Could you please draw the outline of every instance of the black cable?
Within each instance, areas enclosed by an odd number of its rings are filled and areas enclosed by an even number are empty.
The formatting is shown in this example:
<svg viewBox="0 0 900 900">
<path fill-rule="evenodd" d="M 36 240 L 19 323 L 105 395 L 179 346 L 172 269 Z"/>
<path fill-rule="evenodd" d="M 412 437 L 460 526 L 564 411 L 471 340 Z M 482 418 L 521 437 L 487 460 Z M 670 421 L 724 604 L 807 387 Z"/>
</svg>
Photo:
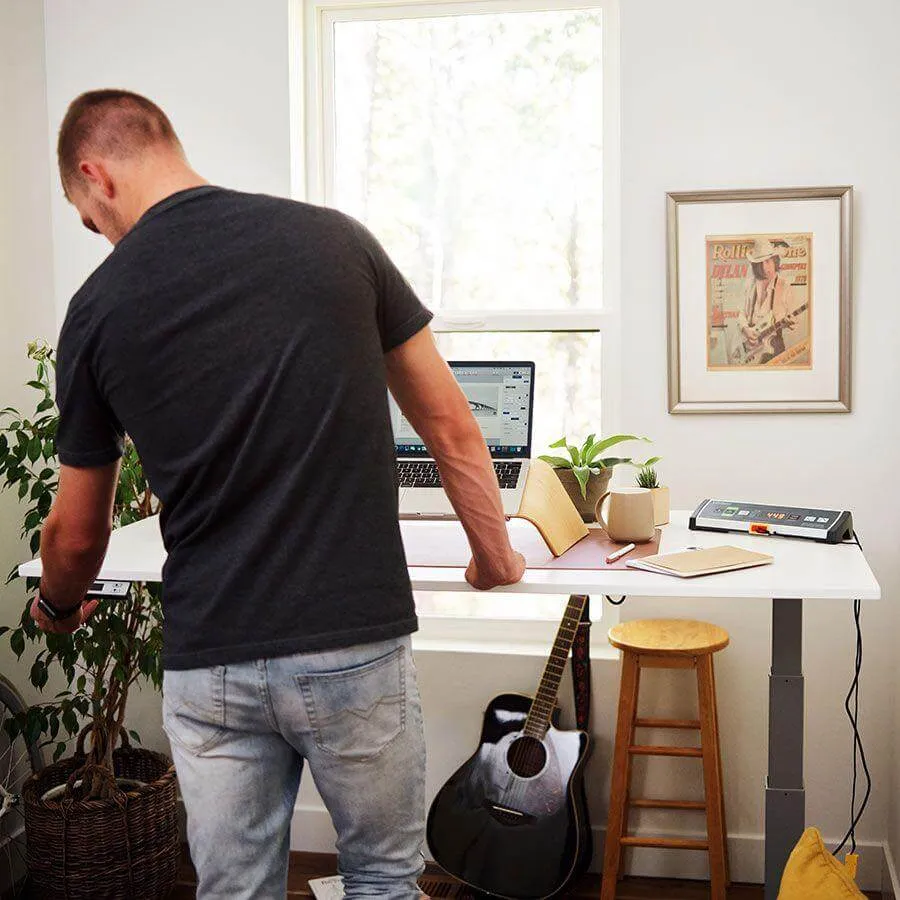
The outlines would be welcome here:
<svg viewBox="0 0 900 900">
<path fill-rule="evenodd" d="M 623 604 L 627 598 L 627 595 L 622 595 L 619 600 L 614 600 L 608 595 L 604 595 L 606 600 L 612 605 L 619 606 Z"/>
<path fill-rule="evenodd" d="M 856 632 L 856 655 L 853 679 L 844 704 L 853 731 L 853 772 L 851 796 L 851 823 L 848 832 L 834 852 L 834 856 L 841 852 L 849 840 L 851 853 L 855 853 L 857 847 L 855 833 L 855 829 L 862 817 L 870 798 L 872 786 L 872 781 L 859 728 L 859 687 L 863 656 L 863 644 L 861 626 L 861 600 L 855 599 L 853 606 L 853 613 Z M 861 763 L 866 781 L 866 789 L 858 812 L 856 808 L 856 801 L 858 785 L 858 767 Z M 858 536 L 854 532 L 854 541 L 862 552 L 862 546 Z"/>
</svg>

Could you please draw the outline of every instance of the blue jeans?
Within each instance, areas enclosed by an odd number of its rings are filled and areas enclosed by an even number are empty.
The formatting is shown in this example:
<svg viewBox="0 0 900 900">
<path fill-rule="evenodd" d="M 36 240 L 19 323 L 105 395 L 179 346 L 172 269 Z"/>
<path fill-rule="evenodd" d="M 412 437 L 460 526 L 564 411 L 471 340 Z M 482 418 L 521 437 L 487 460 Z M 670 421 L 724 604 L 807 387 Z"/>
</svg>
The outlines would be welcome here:
<svg viewBox="0 0 900 900">
<path fill-rule="evenodd" d="M 187 812 L 191 854 L 198 873 L 198 900 L 284 900 L 286 893 L 290 825 L 305 759 L 336 828 L 339 871 L 343 875 L 346 898 L 373 897 L 409 900 L 421 896 L 415 882 L 422 871 L 425 818 L 425 755 L 422 713 L 409 637 L 353 647 L 210 668 L 165 672 L 163 713 Z"/>
</svg>

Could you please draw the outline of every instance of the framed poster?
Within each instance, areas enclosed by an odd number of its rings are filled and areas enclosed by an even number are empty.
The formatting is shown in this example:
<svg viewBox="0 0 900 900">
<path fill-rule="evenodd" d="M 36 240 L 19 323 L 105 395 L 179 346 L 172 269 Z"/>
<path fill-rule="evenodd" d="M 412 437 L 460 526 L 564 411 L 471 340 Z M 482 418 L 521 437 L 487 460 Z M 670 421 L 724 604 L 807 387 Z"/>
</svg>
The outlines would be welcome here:
<svg viewBox="0 0 900 900">
<path fill-rule="evenodd" d="M 815 188 L 668 193 L 669 409 L 670 413 L 850 412 L 851 249 L 851 186 Z"/>
</svg>

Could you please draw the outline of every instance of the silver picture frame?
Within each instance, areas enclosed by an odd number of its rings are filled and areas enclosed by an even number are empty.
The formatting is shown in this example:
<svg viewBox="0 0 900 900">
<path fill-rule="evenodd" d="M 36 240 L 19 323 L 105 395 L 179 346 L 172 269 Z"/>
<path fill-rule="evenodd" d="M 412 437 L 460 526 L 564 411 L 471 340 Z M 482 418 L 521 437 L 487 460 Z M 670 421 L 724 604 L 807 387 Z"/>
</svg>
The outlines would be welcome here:
<svg viewBox="0 0 900 900">
<path fill-rule="evenodd" d="M 852 247 L 852 186 L 765 189 L 713 190 L 667 193 L 668 393 L 668 409 L 671 414 L 848 413 L 851 409 Z M 756 369 L 737 372 L 731 378 L 735 397 L 723 398 L 718 390 L 716 396 L 686 396 L 682 367 L 683 315 L 686 303 L 700 303 L 701 297 L 679 297 L 683 266 L 698 264 L 699 253 L 692 253 L 690 264 L 682 258 L 685 250 L 680 235 L 680 212 L 691 204 L 754 204 L 820 201 L 838 201 L 837 209 L 839 236 L 839 259 L 832 261 L 831 270 L 837 269 L 836 301 L 839 307 L 830 317 L 837 340 L 828 340 L 828 352 L 837 356 L 827 362 L 837 370 L 837 377 L 821 397 L 791 397 L 788 389 L 785 396 L 753 398 L 753 379 L 765 379 L 767 375 Z M 704 291 L 702 302 L 706 310 L 707 298 Z M 809 353 L 811 369 L 813 361 L 811 348 Z"/>
</svg>

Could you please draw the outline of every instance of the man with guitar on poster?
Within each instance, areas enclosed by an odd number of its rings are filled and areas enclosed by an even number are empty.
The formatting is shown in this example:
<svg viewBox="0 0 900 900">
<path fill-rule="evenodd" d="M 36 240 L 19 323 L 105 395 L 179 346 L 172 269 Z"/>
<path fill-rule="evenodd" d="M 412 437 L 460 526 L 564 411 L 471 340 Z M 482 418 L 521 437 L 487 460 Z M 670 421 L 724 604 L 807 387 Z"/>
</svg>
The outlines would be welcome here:
<svg viewBox="0 0 900 900">
<path fill-rule="evenodd" d="M 786 348 L 782 329 L 793 330 L 796 324 L 792 314 L 794 308 L 792 287 L 789 281 L 780 273 L 782 256 L 789 244 L 782 240 L 757 240 L 746 256 L 746 261 L 752 265 L 753 279 L 748 289 L 745 306 L 738 316 L 738 326 L 751 351 L 763 350 L 761 332 L 775 325 L 768 338 L 768 345 L 759 356 L 756 364 L 763 365 L 783 354 Z"/>
</svg>

